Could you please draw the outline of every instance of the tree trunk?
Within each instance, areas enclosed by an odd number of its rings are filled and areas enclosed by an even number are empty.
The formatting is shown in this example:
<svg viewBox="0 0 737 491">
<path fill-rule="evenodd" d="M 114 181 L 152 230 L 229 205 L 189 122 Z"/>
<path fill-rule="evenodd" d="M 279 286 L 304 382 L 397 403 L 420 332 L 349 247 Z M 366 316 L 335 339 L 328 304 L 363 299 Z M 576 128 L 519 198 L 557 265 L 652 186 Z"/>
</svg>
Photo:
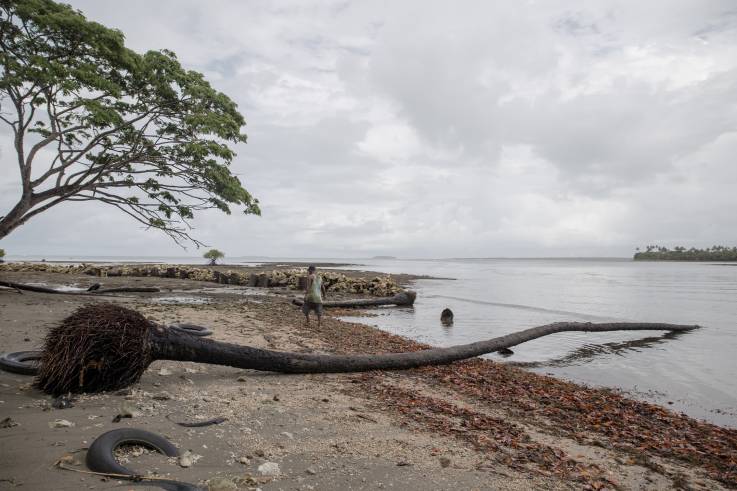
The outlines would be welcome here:
<svg viewBox="0 0 737 491">
<path fill-rule="evenodd" d="M 665 330 L 673 332 L 683 332 L 698 328 L 700 326 L 657 323 L 607 323 L 599 324 L 572 322 L 561 322 L 528 329 L 488 340 L 444 348 L 434 348 L 411 352 L 370 355 L 332 355 L 279 352 L 208 340 L 186 335 L 182 335 L 167 329 L 151 329 L 151 360 L 160 359 L 195 362 L 230 366 L 239 368 L 286 373 L 333 373 L 416 368 L 422 366 L 447 364 L 508 348 L 550 334 L 573 331 L 590 332 L 656 330 Z"/>
<path fill-rule="evenodd" d="M 356 307 L 364 307 L 388 305 L 407 306 L 412 306 L 416 298 L 416 292 L 408 290 L 397 294 L 391 297 L 378 298 L 374 299 L 362 299 L 338 301 L 323 302 L 322 306 L 326 308 L 337 307 L 347 308 Z M 293 303 L 300 306 L 305 302 L 300 298 L 293 299 Z"/>
<path fill-rule="evenodd" d="M 123 287 L 103 289 L 101 288 L 95 290 L 77 291 L 70 291 L 58 290 L 50 288 L 23 284 L 5 281 L 0 281 L 0 286 L 3 286 L 19 290 L 34 291 L 32 292 L 55 294 L 82 295 L 93 295 L 109 293 L 134 292 L 148 292 L 146 293 L 160 292 L 160 289 L 155 287 Z"/>
<path fill-rule="evenodd" d="M 8 235 L 16 228 L 24 223 L 23 215 L 31 208 L 31 204 L 30 195 L 27 197 L 22 197 L 16 205 L 12 208 L 8 214 L 0 218 L 0 239 L 2 239 Z"/>
</svg>

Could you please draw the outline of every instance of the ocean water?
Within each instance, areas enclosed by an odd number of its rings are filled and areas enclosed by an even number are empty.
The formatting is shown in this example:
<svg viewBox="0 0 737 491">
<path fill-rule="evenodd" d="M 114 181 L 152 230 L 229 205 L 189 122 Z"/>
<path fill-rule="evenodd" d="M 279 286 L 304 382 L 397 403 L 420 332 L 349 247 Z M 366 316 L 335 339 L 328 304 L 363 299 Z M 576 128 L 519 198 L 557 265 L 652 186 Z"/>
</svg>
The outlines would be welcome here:
<svg viewBox="0 0 737 491">
<path fill-rule="evenodd" d="M 492 354 L 489 358 L 590 385 L 618 388 L 632 396 L 726 426 L 737 427 L 737 266 L 709 263 L 642 262 L 622 259 L 458 259 L 425 261 L 366 261 L 365 269 L 401 273 L 413 273 L 455 279 L 441 280 L 417 280 L 414 285 L 419 295 L 412 309 L 383 309 L 378 317 L 365 317 L 358 320 L 385 330 L 438 346 L 466 343 L 499 336 L 529 327 L 561 321 L 588 321 L 592 322 L 631 321 L 699 324 L 703 329 L 677 335 L 654 331 L 595 333 L 557 333 L 514 347 L 514 354 L 508 357 Z M 439 313 L 446 307 L 454 311 L 455 319 L 452 327 L 443 327 Z"/>
<path fill-rule="evenodd" d="M 508 357 L 492 354 L 487 357 L 500 362 L 517 364 L 527 369 L 591 385 L 617 388 L 634 397 L 658 403 L 677 411 L 726 426 L 737 427 L 737 266 L 712 263 L 636 262 L 626 259 L 454 259 L 432 260 L 344 259 L 314 259 L 302 261 L 355 263 L 347 269 L 426 275 L 443 279 L 419 279 L 411 286 L 419 293 L 414 308 L 381 308 L 376 316 L 348 318 L 433 345 L 444 346 L 487 339 L 530 327 L 560 321 L 639 321 L 702 325 L 702 329 L 679 335 L 653 331 L 598 333 L 557 333 L 514 347 L 514 354 Z M 203 264 L 200 258 L 87 257 L 83 259 L 108 262 L 135 261 Z M 228 258 L 229 264 L 257 264 L 264 261 L 300 261 L 294 259 L 249 258 Z M 442 326 L 439 313 L 445 308 L 453 309 L 455 321 L 451 327 Z M 79 261 L 77 257 L 49 257 L 48 260 Z"/>
</svg>

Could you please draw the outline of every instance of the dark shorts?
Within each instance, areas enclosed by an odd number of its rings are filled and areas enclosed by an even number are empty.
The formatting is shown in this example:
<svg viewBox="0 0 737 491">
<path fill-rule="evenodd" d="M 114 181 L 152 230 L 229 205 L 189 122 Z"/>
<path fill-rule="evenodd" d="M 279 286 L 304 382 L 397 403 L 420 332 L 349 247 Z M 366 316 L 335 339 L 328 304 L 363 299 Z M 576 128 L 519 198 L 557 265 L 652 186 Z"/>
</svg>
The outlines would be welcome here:
<svg viewBox="0 0 737 491">
<path fill-rule="evenodd" d="M 302 306 L 302 311 L 305 315 L 309 315 L 310 310 L 314 310 L 317 316 L 321 316 L 323 312 L 323 307 L 322 303 L 317 303 L 305 300 Z"/>
</svg>

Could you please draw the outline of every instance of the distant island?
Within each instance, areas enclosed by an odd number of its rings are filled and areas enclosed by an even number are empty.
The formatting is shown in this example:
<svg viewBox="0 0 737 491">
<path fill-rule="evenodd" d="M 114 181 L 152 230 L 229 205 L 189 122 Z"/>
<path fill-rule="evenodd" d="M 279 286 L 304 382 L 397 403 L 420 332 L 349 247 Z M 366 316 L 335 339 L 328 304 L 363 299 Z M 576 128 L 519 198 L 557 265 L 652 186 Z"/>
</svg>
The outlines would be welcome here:
<svg viewBox="0 0 737 491">
<path fill-rule="evenodd" d="M 659 260 L 670 261 L 737 261 L 737 247 L 715 246 L 703 249 L 692 248 L 688 249 L 684 247 L 680 246 L 670 249 L 666 247 L 649 245 L 644 252 L 638 249 L 634 256 L 634 260 L 646 260 L 655 261 Z"/>
<path fill-rule="evenodd" d="M 371 259 L 380 260 L 394 260 L 398 258 L 394 256 L 384 255 L 378 255 L 380 256 L 375 256 Z"/>
</svg>

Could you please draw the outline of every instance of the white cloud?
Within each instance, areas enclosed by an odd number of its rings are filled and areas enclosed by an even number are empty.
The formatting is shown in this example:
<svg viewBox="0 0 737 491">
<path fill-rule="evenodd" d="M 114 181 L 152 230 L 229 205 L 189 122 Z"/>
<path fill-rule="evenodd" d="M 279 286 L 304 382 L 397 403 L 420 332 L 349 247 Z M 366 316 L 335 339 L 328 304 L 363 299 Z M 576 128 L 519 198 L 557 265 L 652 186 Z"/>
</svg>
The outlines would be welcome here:
<svg viewBox="0 0 737 491">
<path fill-rule="evenodd" d="M 232 97 L 246 117 L 249 143 L 240 147 L 233 168 L 263 204 L 263 218 L 207 213 L 195 220 L 196 236 L 234 255 L 348 256 L 384 253 L 410 256 L 579 255 L 629 255 L 636 246 L 654 242 L 690 245 L 734 244 L 737 172 L 733 160 L 737 145 L 737 9 L 731 1 L 584 1 L 470 2 L 460 5 L 443 2 L 296 2 L 178 1 L 109 3 L 78 0 L 71 3 L 93 19 L 122 30 L 135 50 L 172 48 L 186 66 L 204 72 L 212 84 Z M 153 254 L 179 253 L 175 245 L 102 205 L 63 205 L 31 220 L 2 242 L 8 251 Z M 18 186 L 7 131 L 0 132 L 0 211 L 11 207 Z"/>
</svg>

